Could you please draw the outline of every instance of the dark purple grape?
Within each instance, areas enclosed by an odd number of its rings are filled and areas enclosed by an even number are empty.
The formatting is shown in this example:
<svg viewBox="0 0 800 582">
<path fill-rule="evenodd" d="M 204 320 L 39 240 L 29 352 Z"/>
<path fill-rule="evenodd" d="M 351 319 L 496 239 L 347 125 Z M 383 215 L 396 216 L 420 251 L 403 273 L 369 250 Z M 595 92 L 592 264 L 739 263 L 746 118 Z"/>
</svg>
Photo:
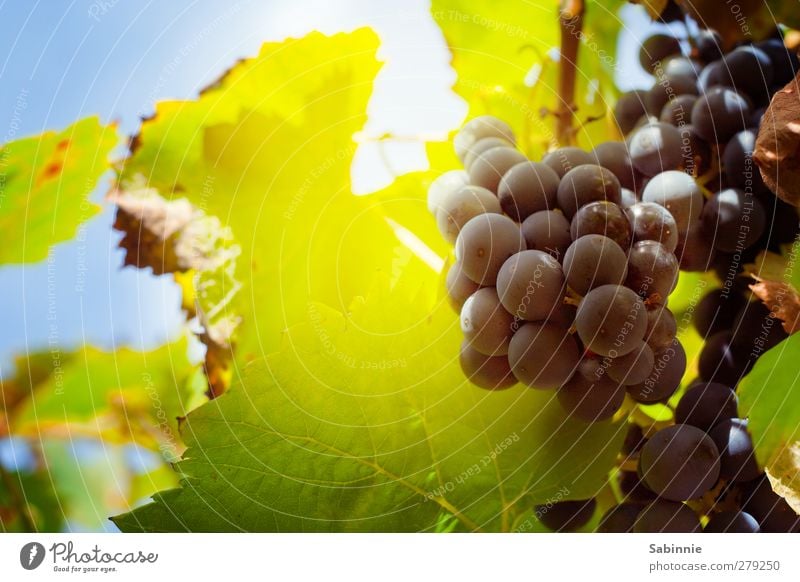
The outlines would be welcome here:
<svg viewBox="0 0 800 582">
<path fill-rule="evenodd" d="M 587 204 L 579 209 L 572 220 L 570 230 L 572 240 L 576 240 L 583 236 L 591 234 L 604 236 L 614 241 L 623 249 L 627 249 L 631 243 L 631 226 L 627 217 L 619 205 L 605 201 L 598 201 Z"/>
<path fill-rule="evenodd" d="M 730 481 L 739 482 L 750 481 L 758 477 L 761 473 L 756 460 L 752 439 L 747 429 L 747 421 L 735 418 L 729 418 L 720 422 L 708 433 L 720 452 L 720 476 Z"/>
<path fill-rule="evenodd" d="M 459 361 L 464 374 L 470 382 L 479 387 L 490 390 L 499 390 L 511 387 L 518 382 L 511 372 L 507 357 L 503 356 L 486 356 L 469 346 L 469 342 L 463 341 L 461 348 Z"/>
<path fill-rule="evenodd" d="M 606 373 L 615 382 L 624 386 L 640 384 L 648 378 L 653 369 L 655 360 L 654 353 L 651 347 L 643 341 L 635 350 L 625 355 L 611 360 Z"/>
<path fill-rule="evenodd" d="M 565 288 L 564 274 L 558 261 L 545 252 L 536 250 L 526 250 L 511 256 L 502 266 L 497 276 L 496 284 L 500 302 L 508 313 L 519 319 L 527 321 L 539 321 L 547 319 L 561 305 Z"/>
<path fill-rule="evenodd" d="M 577 371 L 572 378 L 558 389 L 557 395 L 559 403 L 570 416 L 591 423 L 607 419 L 613 416 L 622 406 L 625 396 L 625 388 L 618 383 L 613 381 L 603 373 L 602 365 L 598 359 L 583 359 L 579 365 Z"/>
<path fill-rule="evenodd" d="M 681 149 L 682 161 L 679 169 L 685 173 L 695 178 L 706 175 L 712 167 L 713 158 L 711 148 L 708 143 L 703 140 L 692 125 L 686 124 L 678 127 L 681 137 Z"/>
<path fill-rule="evenodd" d="M 640 513 L 634 525 L 634 532 L 639 533 L 698 533 L 701 529 L 700 521 L 694 512 L 689 507 L 682 503 L 673 502 L 659 499 L 644 508 Z"/>
<path fill-rule="evenodd" d="M 758 522 L 763 532 L 772 533 L 795 533 L 800 532 L 800 517 L 785 500 L 774 492 L 766 475 L 763 475 L 757 479 L 746 484 L 742 493 L 742 509 L 754 517 Z"/>
<path fill-rule="evenodd" d="M 667 103 L 679 96 L 688 95 L 697 96 L 698 94 L 696 79 L 692 77 L 682 76 L 668 76 L 661 74 L 659 68 L 656 71 L 657 83 L 647 92 L 646 103 L 647 110 L 650 115 L 659 116 Z M 688 118 L 689 114 L 687 111 L 684 122 L 688 124 Z"/>
<path fill-rule="evenodd" d="M 758 523 L 754 517 L 747 513 L 740 511 L 725 511 L 713 515 L 704 529 L 704 533 L 758 533 L 761 531 Z"/>
<path fill-rule="evenodd" d="M 481 287 L 475 283 L 464 274 L 459 263 L 455 262 L 448 270 L 445 283 L 448 296 L 451 304 L 456 311 L 460 313 L 462 307 L 467 298 L 477 291 Z"/>
<path fill-rule="evenodd" d="M 712 87 L 697 100 L 692 111 L 692 124 L 701 138 L 709 143 L 725 143 L 735 134 L 745 129 L 752 113 L 752 109 L 748 101 L 734 90 L 726 87 Z"/>
<path fill-rule="evenodd" d="M 719 452 L 713 440 L 701 430 L 692 426 L 679 424 L 660 430 L 653 435 L 643 447 L 640 458 L 643 479 L 647 486 L 661 497 L 673 501 L 681 501 L 699 498 L 713 487 L 720 475 L 720 465 Z"/>
<path fill-rule="evenodd" d="M 572 241 L 570 230 L 570 223 L 560 210 L 544 210 L 535 213 L 526 218 L 520 228 L 529 249 L 546 252 L 560 262 L 563 258 L 564 254 Z"/>
<path fill-rule="evenodd" d="M 525 155 L 511 147 L 502 146 L 489 149 L 475 158 L 468 171 L 471 185 L 482 187 L 497 194 L 501 178 L 514 166 L 528 161 Z"/>
<path fill-rule="evenodd" d="M 668 100 L 662 108 L 660 112 L 660 121 L 678 127 L 689 124 L 691 120 L 691 110 L 697 98 L 696 94 L 682 94 Z"/>
<path fill-rule="evenodd" d="M 673 343 L 677 334 L 677 323 L 673 314 L 665 305 L 648 301 L 647 308 L 647 329 L 645 337 L 645 341 L 655 350 L 667 347 Z"/>
<path fill-rule="evenodd" d="M 718 332 L 731 328 L 737 315 L 745 305 L 747 301 L 740 293 L 732 292 L 722 289 L 715 289 L 706 294 L 696 306 L 692 318 L 692 323 L 699 334 L 705 338 Z"/>
<path fill-rule="evenodd" d="M 773 80 L 773 65 L 768 55 L 756 46 L 746 45 L 737 48 L 725 56 L 725 69 L 728 79 L 728 83 L 738 91 L 747 95 L 756 102 L 760 103 L 768 100 L 769 90 Z"/>
<path fill-rule="evenodd" d="M 509 346 L 508 359 L 515 377 L 521 382 L 530 387 L 542 389 L 556 388 L 567 382 L 575 371 L 580 360 L 578 345 L 567 329 L 552 324 L 538 323 L 524 323 L 514 335 Z"/>
<path fill-rule="evenodd" d="M 582 165 L 595 163 L 591 154 L 577 147 L 568 146 L 560 148 L 550 152 L 542 158 L 542 163 L 546 164 L 557 173 L 560 179 L 571 170 Z"/>
<path fill-rule="evenodd" d="M 700 59 L 707 63 L 721 59 L 724 54 L 722 48 L 722 39 L 718 32 L 712 29 L 701 29 L 694 40 L 698 55 Z"/>
<path fill-rule="evenodd" d="M 698 363 L 698 370 L 700 378 L 709 382 L 713 381 L 734 387 L 749 370 L 752 364 L 750 359 L 741 357 L 732 349 L 731 344 L 732 337 L 730 331 L 723 331 L 708 337 L 700 353 Z"/>
<path fill-rule="evenodd" d="M 507 259 L 526 248 L 524 239 L 517 224 L 507 217 L 499 214 L 486 213 L 475 217 L 466 223 L 459 233 L 455 246 L 455 253 L 465 275 L 480 285 L 494 285 L 500 268 Z"/>
<path fill-rule="evenodd" d="M 542 524 L 550 530 L 560 532 L 572 532 L 578 530 L 589 522 L 595 511 L 596 507 L 596 500 L 592 498 L 587 500 L 577 500 L 561 501 L 549 504 L 535 505 L 534 513 Z"/>
<path fill-rule="evenodd" d="M 462 332 L 472 348 L 481 353 L 488 356 L 502 356 L 507 354 L 510 341 L 513 334 L 515 321 L 513 316 L 504 309 L 498 297 L 495 289 L 491 287 L 485 287 L 477 291 L 465 301 L 460 314 L 460 323 Z"/>
<path fill-rule="evenodd" d="M 567 217 L 571 219 L 579 208 L 591 202 L 605 200 L 619 204 L 621 187 L 619 182 L 612 172 L 600 166 L 593 164 L 585 164 L 576 167 L 565 174 L 559 185 L 557 195 L 558 205 Z"/>
<path fill-rule="evenodd" d="M 575 319 L 575 325 L 578 335 L 586 348 L 601 356 L 618 357 L 634 351 L 644 337 L 647 325 L 646 309 L 642 300 L 630 289 L 616 285 L 604 285 L 591 290 L 580 302 Z"/>
<path fill-rule="evenodd" d="M 764 186 L 760 172 L 753 159 L 753 154 L 757 133 L 754 129 L 747 129 L 733 136 L 724 149 L 723 160 L 725 176 L 731 186 L 752 193 L 763 192 Z"/>
<path fill-rule="evenodd" d="M 720 58 L 708 64 L 700 73 L 698 77 L 698 86 L 701 92 L 701 94 L 710 90 L 715 87 L 725 86 L 727 82 L 727 77 L 725 73 L 723 60 Z"/>
<path fill-rule="evenodd" d="M 623 470 L 618 473 L 619 486 L 623 496 L 623 500 L 627 503 L 631 503 L 639 505 L 639 506 L 653 502 L 657 499 L 657 495 L 648 488 L 642 481 L 640 475 L 636 472 Z"/>
<path fill-rule="evenodd" d="M 766 217 L 763 207 L 757 198 L 741 190 L 730 188 L 716 193 L 708 200 L 703 209 L 702 218 L 704 230 L 713 238 L 715 248 L 720 251 L 729 253 L 740 252 L 753 246 L 761 236 L 766 226 Z"/>
<path fill-rule="evenodd" d="M 601 519 L 596 531 L 602 533 L 629 533 L 633 532 L 634 524 L 638 515 L 641 510 L 641 505 L 629 503 L 622 503 L 611 508 L 605 513 Z"/>
<path fill-rule="evenodd" d="M 637 183 L 640 179 L 639 173 L 634 169 L 626 142 L 610 141 L 599 144 L 592 152 L 597 164 L 608 169 L 616 176 L 620 183 L 622 188 L 626 188 L 635 191 Z"/>
<path fill-rule="evenodd" d="M 642 117 L 646 115 L 645 100 L 647 91 L 641 90 L 636 90 L 622 94 L 618 99 L 615 106 L 614 111 L 615 118 L 622 134 L 626 135 L 632 131 L 637 125 Z"/>
<path fill-rule="evenodd" d="M 658 63 L 671 56 L 680 54 L 681 50 L 680 41 L 674 36 L 662 34 L 654 34 L 643 41 L 639 54 L 639 61 L 642 67 L 648 72 L 652 73 L 655 69 Z"/>
<path fill-rule="evenodd" d="M 769 309 L 760 300 L 745 303 L 732 324 L 732 345 L 741 359 L 754 362 L 762 353 L 771 349 L 788 337 L 779 319 L 773 317 Z"/>
<path fill-rule="evenodd" d="M 776 86 L 784 86 L 792 80 L 800 70 L 800 62 L 797 55 L 786 47 L 782 39 L 775 38 L 760 42 L 754 46 L 764 52 L 769 58 L 773 66 L 773 84 Z"/>
<path fill-rule="evenodd" d="M 686 233 L 680 235 L 677 247 L 675 253 L 679 260 L 681 270 L 689 272 L 704 272 L 711 269 L 717 256 L 717 252 L 713 245 L 713 241 L 705 232 L 701 221 L 697 220 L 691 223 Z"/>
<path fill-rule="evenodd" d="M 644 298 L 657 297 L 662 301 L 666 299 L 676 286 L 679 272 L 679 264 L 677 258 L 662 244 L 653 240 L 644 240 L 636 243 L 632 246 L 628 258 L 628 270 L 625 285 Z"/>
<path fill-rule="evenodd" d="M 721 422 L 738 416 L 738 400 L 733 389 L 725 385 L 712 382 L 704 382 L 692 385 L 681 398 L 675 410 L 675 419 L 676 423 L 694 426 L 708 433 L 715 426 Z"/>
<path fill-rule="evenodd" d="M 654 176 L 648 183 L 643 192 L 642 198 L 643 202 L 651 202 L 662 205 L 672 214 L 680 233 L 686 232 L 691 224 L 700 218 L 702 212 L 704 201 L 702 190 L 691 176 L 679 171 L 667 171 Z"/>
<path fill-rule="evenodd" d="M 514 132 L 508 124 L 494 116 L 484 115 L 472 119 L 463 126 L 454 139 L 454 147 L 459 160 L 463 163 L 471 148 L 480 140 L 490 137 L 499 137 L 513 144 L 515 143 L 515 139 Z"/>
<path fill-rule="evenodd" d="M 535 212 L 555 209 L 556 195 L 560 181 L 558 176 L 547 164 L 536 162 L 525 161 L 514 166 L 505 173 L 500 181 L 498 189 L 498 198 L 503 211 L 515 221 L 520 222 Z"/>
<path fill-rule="evenodd" d="M 632 135 L 629 146 L 630 154 L 633 166 L 644 175 L 650 177 L 669 170 L 676 170 L 681 166 L 682 158 L 681 147 L 682 143 L 681 134 L 677 128 L 667 123 L 657 122 L 652 122 L 637 129 Z"/>
<path fill-rule="evenodd" d="M 691 58 L 680 56 L 674 56 L 663 61 L 662 66 L 662 75 L 669 78 L 680 77 L 688 77 L 692 78 L 696 81 L 703 67 L 699 62 Z"/>
<path fill-rule="evenodd" d="M 634 242 L 649 240 L 660 242 L 671 252 L 675 251 L 678 241 L 678 230 L 676 222 L 668 210 L 661 205 L 649 202 L 640 202 L 625 210 L 632 232 Z"/>
<path fill-rule="evenodd" d="M 635 401 L 643 403 L 652 403 L 664 401 L 673 395 L 680 386 L 680 382 L 686 370 L 686 355 L 680 340 L 674 339 L 670 345 L 654 350 L 654 365 L 649 377 L 642 383 L 626 387 L 628 393 Z"/>
</svg>

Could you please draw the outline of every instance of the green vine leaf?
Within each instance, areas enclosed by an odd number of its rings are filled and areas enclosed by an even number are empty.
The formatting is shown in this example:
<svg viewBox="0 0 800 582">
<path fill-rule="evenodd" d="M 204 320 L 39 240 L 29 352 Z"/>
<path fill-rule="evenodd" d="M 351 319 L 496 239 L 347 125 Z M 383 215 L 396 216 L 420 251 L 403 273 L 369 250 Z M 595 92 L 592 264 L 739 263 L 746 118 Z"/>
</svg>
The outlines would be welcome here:
<svg viewBox="0 0 800 582">
<path fill-rule="evenodd" d="M 501 392 L 486 392 L 466 383 L 457 361 L 460 335 L 449 307 L 427 286 L 413 294 L 407 284 L 389 289 L 388 281 L 366 299 L 357 301 L 346 316 L 321 305 L 309 304 L 307 322 L 289 331 L 281 351 L 249 366 L 228 393 L 190 414 L 181 430 L 189 448 L 177 468 L 182 476 L 182 488 L 157 494 L 155 502 L 113 520 L 123 531 L 435 531 L 444 515 L 456 518 L 459 530 L 509 531 L 517 518 L 534 505 L 555 498 L 584 498 L 597 493 L 618 450 L 624 430 L 618 423 L 606 422 L 590 425 L 566 418 L 552 392 L 517 387 Z"/>
<path fill-rule="evenodd" d="M 7 235 L 0 251 L 0 265 L 37 262 L 46 258 L 50 247 L 74 237 L 80 224 L 88 220 L 98 212 L 100 208 L 88 200 L 102 174 L 110 168 L 109 155 L 120 139 L 114 125 L 101 125 L 96 116 L 79 121 L 60 132 L 49 131 L 39 135 L 10 142 L 0 146 L 0 229 Z"/>
</svg>

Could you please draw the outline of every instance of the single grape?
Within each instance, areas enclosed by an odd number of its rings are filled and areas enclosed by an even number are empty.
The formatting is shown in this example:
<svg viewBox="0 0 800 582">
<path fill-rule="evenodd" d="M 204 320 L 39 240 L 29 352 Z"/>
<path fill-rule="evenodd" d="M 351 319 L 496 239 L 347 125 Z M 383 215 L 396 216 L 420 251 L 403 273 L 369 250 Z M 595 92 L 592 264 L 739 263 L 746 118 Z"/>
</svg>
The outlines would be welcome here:
<svg viewBox="0 0 800 582">
<path fill-rule="evenodd" d="M 628 386 L 627 391 L 630 396 L 638 402 L 647 404 L 664 401 L 672 396 L 680 386 L 680 382 L 685 372 L 687 361 L 685 351 L 679 340 L 674 339 L 670 345 L 654 350 L 654 363 L 652 371 L 646 380 L 639 384 Z"/>
<path fill-rule="evenodd" d="M 543 210 L 530 215 L 521 225 L 521 230 L 529 249 L 544 251 L 560 261 L 572 241 L 569 222 L 560 210 Z"/>
<path fill-rule="evenodd" d="M 513 143 L 502 137 L 491 136 L 481 139 L 476 142 L 468 149 L 464 159 L 464 168 L 468 171 L 477 157 L 478 157 L 485 152 L 495 147 L 508 147 L 513 148 L 515 147 Z"/>
<path fill-rule="evenodd" d="M 713 487 L 720 474 L 719 452 L 713 440 L 701 430 L 692 426 L 679 424 L 662 429 L 655 433 L 643 447 L 640 459 L 644 480 L 648 487 L 661 497 L 673 501 L 681 501 L 699 498 Z"/>
<path fill-rule="evenodd" d="M 661 74 L 657 74 L 657 83 L 647 92 L 646 103 L 647 110 L 650 115 L 659 116 L 667 103 L 677 97 L 686 95 L 697 96 L 698 92 L 697 83 L 695 78 L 691 76 L 668 76 Z M 661 69 L 657 69 L 657 73 L 664 73 Z M 687 111 L 685 122 L 688 122 L 688 113 Z"/>
<path fill-rule="evenodd" d="M 717 256 L 717 252 L 713 245 L 713 239 L 706 234 L 701 221 L 697 220 L 691 223 L 687 231 L 679 236 L 678 245 L 676 248 L 675 253 L 679 260 L 681 270 L 689 272 L 704 272 L 711 269 Z"/>
<path fill-rule="evenodd" d="M 460 170 L 452 170 L 442 174 L 432 181 L 428 189 L 427 198 L 427 206 L 429 211 L 436 216 L 441 201 L 451 193 L 461 189 L 469 183 L 469 177 L 466 171 Z"/>
<path fill-rule="evenodd" d="M 694 126 L 688 124 L 678 126 L 681 137 L 681 154 L 682 160 L 678 169 L 695 178 L 707 175 L 711 168 L 714 160 L 711 148 L 708 143 L 701 138 Z"/>
<path fill-rule="evenodd" d="M 774 492 L 766 475 L 762 476 L 746 484 L 742 493 L 742 509 L 754 517 L 760 525 L 763 532 L 770 533 L 795 533 L 800 532 L 800 518 L 784 499 Z"/>
<path fill-rule="evenodd" d="M 730 328 L 738 314 L 748 301 L 739 293 L 723 289 L 715 289 L 706 294 L 696 306 L 692 318 L 692 323 L 699 334 L 704 338 Z"/>
<path fill-rule="evenodd" d="M 481 285 L 494 285 L 501 266 L 511 256 L 525 249 L 525 242 L 518 225 L 508 218 L 502 215 L 489 213 L 477 216 L 466 223 L 459 234 L 455 247 L 456 259 L 461 262 L 463 272 L 472 280 Z"/>
<path fill-rule="evenodd" d="M 742 511 L 723 511 L 712 516 L 704 529 L 704 533 L 758 533 L 761 531 L 758 523 L 754 517 L 747 513 Z"/>
<path fill-rule="evenodd" d="M 543 504 L 535 506 L 534 513 L 542 524 L 550 530 L 560 532 L 570 532 L 575 531 L 587 524 L 595 512 L 596 506 L 595 498 L 584 500 L 577 500 L 561 501 L 549 504 Z"/>
<path fill-rule="evenodd" d="M 765 187 L 759 170 L 754 161 L 753 156 L 757 135 L 757 131 L 749 128 L 734 135 L 725 147 L 723 157 L 725 176 L 731 186 L 751 193 L 763 191 Z"/>
<path fill-rule="evenodd" d="M 676 286 L 679 272 L 679 264 L 677 258 L 661 243 L 651 240 L 644 240 L 634 244 L 628 256 L 628 271 L 625 284 L 644 298 L 657 297 L 664 301 Z"/>
<path fill-rule="evenodd" d="M 718 32 L 712 29 L 700 29 L 695 39 L 695 44 L 699 58 L 703 61 L 707 63 L 721 59 L 724 53 L 722 49 L 722 39 Z"/>
<path fill-rule="evenodd" d="M 475 158 L 468 171 L 471 184 L 485 188 L 494 193 L 498 191 L 499 184 L 503 176 L 514 166 L 528 160 L 523 154 L 512 147 L 493 147 Z"/>
<path fill-rule="evenodd" d="M 480 289 L 480 286 L 467 277 L 464 273 L 459 262 L 455 262 L 449 269 L 446 276 L 445 284 L 449 300 L 453 308 L 460 313 L 462 307 L 467 298 Z"/>
<path fill-rule="evenodd" d="M 470 347 L 468 342 L 464 341 L 461 347 L 459 360 L 463 372 L 469 381 L 473 384 L 484 389 L 497 390 L 508 388 L 516 384 L 517 380 L 513 375 L 506 356 L 487 356 Z"/>
<path fill-rule="evenodd" d="M 634 503 L 640 506 L 650 503 L 658 498 L 642 481 L 637 472 L 629 471 L 620 471 L 618 474 L 619 487 L 624 496 L 623 499 L 625 502 Z"/>
<path fill-rule="evenodd" d="M 643 69 L 651 73 L 654 71 L 658 63 L 671 56 L 680 54 L 681 50 L 680 41 L 674 36 L 662 34 L 655 34 L 644 40 L 640 48 L 639 57 L 639 61 Z"/>
<path fill-rule="evenodd" d="M 698 533 L 701 529 L 700 521 L 695 513 L 689 507 L 682 503 L 673 502 L 659 499 L 648 505 L 640 512 L 634 525 L 634 532 L 639 533 Z"/>
<path fill-rule="evenodd" d="M 634 242 L 645 241 L 658 241 L 670 252 L 674 252 L 678 242 L 678 230 L 676 222 L 668 210 L 661 205 L 650 202 L 640 202 L 625 210 L 632 233 Z"/>
<path fill-rule="evenodd" d="M 638 172 L 634 169 L 627 144 L 623 142 L 611 141 L 599 144 L 592 152 L 595 159 L 595 163 L 611 171 L 619 181 L 622 188 L 626 188 L 631 190 L 635 190 L 638 182 L 641 178 Z"/>
<path fill-rule="evenodd" d="M 620 285 L 625 279 L 627 271 L 625 253 L 619 245 L 609 238 L 596 234 L 590 234 L 581 237 L 571 244 L 564 257 L 563 264 L 566 281 L 575 292 L 582 296 L 594 288 L 609 284 Z"/>
<path fill-rule="evenodd" d="M 750 369 L 752 362 L 749 358 L 741 358 L 731 347 L 732 334 L 728 331 L 722 331 L 708 337 L 700 353 L 698 361 L 698 370 L 700 378 L 706 381 L 713 381 L 731 386 L 735 386 Z"/>
<path fill-rule="evenodd" d="M 680 56 L 673 56 L 663 61 L 662 66 L 662 75 L 668 78 L 681 77 L 691 77 L 696 81 L 703 67 L 699 62 L 691 58 Z"/>
<path fill-rule="evenodd" d="M 622 94 L 618 99 L 615 105 L 614 112 L 615 119 L 622 135 L 627 135 L 635 128 L 646 112 L 645 102 L 647 91 L 641 90 L 634 90 Z"/>
<path fill-rule="evenodd" d="M 786 47 L 782 39 L 773 38 L 757 43 L 754 46 L 765 53 L 769 58 L 773 66 L 773 82 L 774 86 L 782 87 L 791 81 L 800 70 L 800 62 L 797 55 Z"/>
<path fill-rule="evenodd" d="M 675 411 L 675 423 L 694 426 L 704 431 L 708 432 L 719 423 L 738 416 L 737 408 L 738 400 L 734 391 L 728 386 L 713 382 L 701 382 L 691 386 L 680 399 Z"/>
<path fill-rule="evenodd" d="M 502 266 L 497 277 L 497 292 L 507 312 L 522 320 L 535 321 L 547 319 L 561 305 L 564 292 L 564 274 L 558 261 L 545 252 L 536 250 L 526 250 L 511 256 Z"/>
<path fill-rule="evenodd" d="M 608 376 L 618 384 L 626 386 L 639 384 L 645 381 L 650 375 L 653 369 L 655 361 L 654 353 L 651 347 L 643 341 L 638 347 L 628 354 L 611 360 L 610 364 L 607 371 Z"/>
<path fill-rule="evenodd" d="M 502 177 L 498 189 L 498 197 L 503 210 L 509 216 L 518 222 L 522 222 L 526 218 L 535 212 L 554 209 L 556 204 L 556 196 L 560 180 L 557 174 L 548 166 L 544 163 L 525 161 L 514 166 Z"/>
<path fill-rule="evenodd" d="M 579 208 L 591 202 L 605 200 L 619 204 L 621 187 L 619 182 L 612 172 L 600 166 L 592 164 L 584 164 L 571 170 L 564 175 L 558 187 L 557 196 L 558 205 L 567 217 L 571 219 Z"/>
<path fill-rule="evenodd" d="M 454 244 L 461 229 L 470 219 L 481 214 L 488 213 L 502 213 L 501 207 L 495 195 L 487 189 L 476 186 L 465 186 L 460 189 L 452 192 L 441 201 L 437 215 L 437 226 L 444 239 L 449 243 Z"/>
<path fill-rule="evenodd" d="M 495 289 L 491 287 L 485 287 L 477 291 L 466 300 L 460 314 L 461 330 L 472 348 L 487 356 L 501 356 L 507 354 L 509 345 L 514 329 L 514 317 L 505 310 L 500 302 Z"/>
<path fill-rule="evenodd" d="M 692 110 L 692 124 L 701 138 L 710 143 L 724 144 L 736 133 L 745 129 L 752 112 L 751 106 L 745 98 L 732 89 L 725 87 L 713 87 L 699 97 Z"/>
<path fill-rule="evenodd" d="M 755 300 L 744 305 L 734 319 L 731 329 L 732 333 L 731 344 L 740 359 L 754 361 L 764 352 L 776 346 L 788 336 L 781 323 L 761 301 Z"/>
<path fill-rule="evenodd" d="M 521 382 L 532 388 L 545 389 L 555 388 L 567 382 L 575 371 L 580 360 L 580 354 L 577 342 L 569 333 L 567 329 L 552 324 L 542 323 L 525 323 L 517 331 L 512 338 L 509 348 L 508 359 L 515 377 Z"/>
<path fill-rule="evenodd" d="M 602 356 L 620 357 L 636 349 L 645 334 L 647 323 L 646 309 L 640 297 L 630 289 L 616 285 L 604 285 L 589 291 L 580 303 L 576 315 L 575 324 L 578 335 L 587 349 Z"/>
<path fill-rule="evenodd" d="M 766 224 L 766 217 L 762 204 L 751 194 L 747 194 L 741 190 L 730 188 L 716 193 L 708 201 L 703 208 L 702 219 L 705 232 L 713 234 L 715 248 L 720 251 L 732 253 L 741 251 L 751 247 L 758 241 L 764 231 Z"/>
<path fill-rule="evenodd" d="M 605 201 L 598 201 L 587 204 L 579 209 L 572 219 L 570 231 L 572 240 L 576 240 L 583 236 L 591 234 L 602 235 L 611 239 L 623 249 L 627 249 L 631 243 L 631 226 L 625 213 L 619 205 Z"/>
<path fill-rule="evenodd" d="M 757 478 L 762 472 L 756 461 L 752 439 L 747 428 L 747 421 L 736 418 L 728 418 L 720 422 L 710 431 L 709 435 L 716 445 L 720 453 L 720 461 L 721 465 L 720 476 L 730 481 L 739 482 L 750 481 Z"/>
<path fill-rule="evenodd" d="M 628 425 L 626 435 L 621 448 L 621 452 L 630 458 L 633 456 L 637 456 L 644 444 L 647 440 L 641 427 L 633 422 L 629 422 Z"/>
<path fill-rule="evenodd" d="M 482 139 L 489 137 L 497 137 L 505 139 L 513 144 L 516 140 L 513 131 L 509 125 L 503 121 L 493 116 L 483 115 L 472 119 L 464 125 L 454 138 L 454 145 L 456 154 L 461 162 L 464 163 L 468 153 L 475 143 Z"/>
<path fill-rule="evenodd" d="M 708 64 L 700 73 L 698 77 L 698 84 L 701 94 L 710 90 L 716 87 L 725 86 L 728 81 L 723 60 L 720 58 Z"/>
<path fill-rule="evenodd" d="M 643 201 L 659 204 L 667 209 L 673 215 L 680 234 L 686 232 L 691 224 L 699 219 L 702 211 L 704 200 L 702 191 L 691 176 L 679 171 L 666 171 L 654 176 L 648 183 L 644 189 L 642 196 Z"/>
<path fill-rule="evenodd" d="M 542 159 L 542 163 L 544 163 L 556 172 L 561 179 L 566 173 L 578 166 L 593 163 L 593 158 L 589 153 L 577 147 L 563 147 L 552 151 L 546 154 Z"/>
<path fill-rule="evenodd" d="M 611 507 L 602 517 L 596 531 L 602 533 L 629 533 L 633 532 L 635 522 L 641 509 L 641 505 L 630 503 L 622 503 L 622 504 Z"/>
<path fill-rule="evenodd" d="M 668 100 L 661 110 L 659 118 L 661 122 L 669 124 L 678 127 L 683 126 L 690 123 L 691 117 L 691 110 L 697 98 L 696 94 L 682 94 Z"/>
<path fill-rule="evenodd" d="M 666 347 L 672 344 L 677 334 L 677 323 L 673 314 L 665 305 L 653 302 L 648 302 L 647 307 L 647 328 L 645 336 L 645 341 L 655 350 Z"/>
<path fill-rule="evenodd" d="M 637 129 L 632 135 L 629 146 L 632 163 L 637 170 L 646 176 L 651 177 L 663 172 L 679 168 L 682 161 L 681 148 L 682 142 L 681 135 L 678 129 L 670 124 L 659 122 L 652 122 Z"/>
<path fill-rule="evenodd" d="M 773 65 L 768 55 L 760 49 L 751 45 L 738 47 L 725 56 L 725 72 L 727 76 L 727 83 L 740 92 L 747 95 L 756 102 L 762 102 L 768 99 L 773 78 Z"/>
<path fill-rule="evenodd" d="M 619 410 L 623 403 L 625 396 L 624 386 L 612 380 L 605 374 L 600 361 L 595 359 L 583 359 L 579 365 L 577 371 L 568 382 L 559 387 L 557 394 L 560 405 L 571 416 L 590 423 L 596 422 L 610 418 Z"/>
</svg>

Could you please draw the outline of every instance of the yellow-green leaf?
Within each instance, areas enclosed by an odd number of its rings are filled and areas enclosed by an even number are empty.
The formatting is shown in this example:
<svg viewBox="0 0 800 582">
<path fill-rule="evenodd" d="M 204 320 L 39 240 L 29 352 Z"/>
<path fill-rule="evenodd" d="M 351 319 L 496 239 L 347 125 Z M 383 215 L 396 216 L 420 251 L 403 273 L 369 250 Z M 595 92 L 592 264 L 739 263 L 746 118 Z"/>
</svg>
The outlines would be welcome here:
<svg viewBox="0 0 800 582">
<path fill-rule="evenodd" d="M 118 142 L 118 136 L 115 126 L 102 126 L 97 118 L 91 117 L 80 121 L 59 132 L 48 131 L 40 135 L 7 143 L 0 146 L 0 229 L 4 234 L 4 243 L 0 248 L 0 265 L 26 263 L 43 260 L 52 246 L 74 237 L 80 224 L 95 215 L 100 209 L 88 199 L 102 173 L 109 169 L 109 154 Z"/>
</svg>

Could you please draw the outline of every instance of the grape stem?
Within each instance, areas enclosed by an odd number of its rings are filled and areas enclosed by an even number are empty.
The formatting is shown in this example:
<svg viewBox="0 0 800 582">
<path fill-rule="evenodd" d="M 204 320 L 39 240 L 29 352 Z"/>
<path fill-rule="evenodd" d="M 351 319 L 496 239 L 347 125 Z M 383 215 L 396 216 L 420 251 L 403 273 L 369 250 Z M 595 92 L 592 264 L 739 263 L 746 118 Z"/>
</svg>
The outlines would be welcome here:
<svg viewBox="0 0 800 582">
<path fill-rule="evenodd" d="M 559 104 L 556 114 L 556 136 L 560 145 L 568 145 L 573 142 L 574 132 L 572 126 L 573 118 L 576 107 L 574 98 L 575 92 L 578 52 L 585 10 L 584 0 L 560 0 L 559 19 L 561 38 L 559 78 Z"/>
</svg>

